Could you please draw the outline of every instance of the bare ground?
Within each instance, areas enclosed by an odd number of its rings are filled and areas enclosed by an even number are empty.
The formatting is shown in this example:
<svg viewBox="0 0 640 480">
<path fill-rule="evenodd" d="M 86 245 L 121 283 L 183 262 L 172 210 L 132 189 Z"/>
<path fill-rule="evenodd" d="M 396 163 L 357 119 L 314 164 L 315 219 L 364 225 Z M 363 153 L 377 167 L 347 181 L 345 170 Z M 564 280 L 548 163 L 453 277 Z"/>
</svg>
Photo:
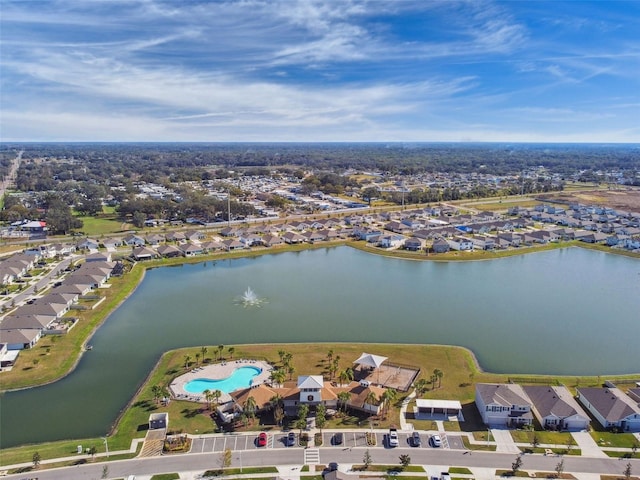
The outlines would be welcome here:
<svg viewBox="0 0 640 480">
<path fill-rule="evenodd" d="M 617 209 L 622 210 L 640 213 L 640 188 L 636 187 L 628 187 L 618 190 L 601 190 L 570 192 L 561 192 L 544 197 L 547 200 L 551 200 L 569 204 L 571 203 L 594 204 Z"/>
</svg>

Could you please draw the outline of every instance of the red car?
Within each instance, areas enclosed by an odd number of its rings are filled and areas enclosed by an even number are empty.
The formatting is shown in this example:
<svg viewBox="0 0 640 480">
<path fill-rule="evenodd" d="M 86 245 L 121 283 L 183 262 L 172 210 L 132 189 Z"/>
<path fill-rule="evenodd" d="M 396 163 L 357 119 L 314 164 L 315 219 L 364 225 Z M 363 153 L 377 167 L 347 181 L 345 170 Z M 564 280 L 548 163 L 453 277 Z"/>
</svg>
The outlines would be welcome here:
<svg viewBox="0 0 640 480">
<path fill-rule="evenodd" d="M 265 432 L 261 432 L 258 436 L 257 441 L 257 446 L 260 447 L 264 447 L 268 444 L 267 443 L 268 438 L 266 433 Z"/>
</svg>

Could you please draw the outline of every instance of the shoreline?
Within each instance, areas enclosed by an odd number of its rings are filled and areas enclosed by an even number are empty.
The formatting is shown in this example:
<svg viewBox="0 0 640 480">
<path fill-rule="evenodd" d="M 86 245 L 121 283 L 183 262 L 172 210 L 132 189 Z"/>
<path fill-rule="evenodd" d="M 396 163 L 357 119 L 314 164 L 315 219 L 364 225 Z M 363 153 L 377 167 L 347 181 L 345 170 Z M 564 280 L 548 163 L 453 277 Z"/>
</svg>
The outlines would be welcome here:
<svg viewBox="0 0 640 480">
<path fill-rule="evenodd" d="M 523 251 L 517 251 L 512 255 L 508 255 L 485 258 L 447 258 L 441 259 L 425 256 L 413 258 L 407 255 L 394 255 L 395 250 L 389 251 L 378 251 L 361 246 L 357 242 L 342 241 L 307 245 L 295 245 L 296 248 L 251 250 L 244 252 L 236 252 L 232 255 L 227 255 L 228 252 L 205 255 L 201 257 L 184 257 L 173 260 L 169 263 L 158 260 L 147 262 L 135 262 L 127 275 L 137 267 L 141 268 L 140 278 L 115 306 L 109 311 L 96 323 L 82 343 L 74 361 L 70 368 L 59 376 L 42 383 L 14 388 L 0 389 L 0 393 L 7 393 L 35 388 L 52 384 L 70 375 L 76 368 L 86 351 L 85 347 L 97 331 L 124 302 L 135 292 L 145 279 L 147 270 L 157 268 L 168 267 L 222 260 L 230 260 L 267 255 L 273 255 L 325 248 L 335 248 L 345 246 L 366 253 L 398 260 L 445 262 L 465 262 L 498 260 L 523 255 L 576 247 L 619 255 L 640 260 L 637 255 L 628 255 L 613 251 L 605 250 L 591 245 L 572 242 L 567 242 L 561 245 L 556 244 L 549 246 L 545 245 L 528 247 Z M 471 353 L 475 367 L 479 373 L 494 373 L 485 371 L 481 366 L 474 352 L 467 348 L 457 345 L 446 345 L 453 347 L 464 348 Z M 545 374 L 521 374 L 513 373 L 509 375 L 538 375 L 545 376 Z M 610 376 L 630 375 L 628 374 L 615 374 Z M 346 342 L 324 342 L 328 343 L 348 343 Z M 298 342 L 302 344 L 314 342 Z M 587 377 L 591 375 L 577 375 Z"/>
</svg>

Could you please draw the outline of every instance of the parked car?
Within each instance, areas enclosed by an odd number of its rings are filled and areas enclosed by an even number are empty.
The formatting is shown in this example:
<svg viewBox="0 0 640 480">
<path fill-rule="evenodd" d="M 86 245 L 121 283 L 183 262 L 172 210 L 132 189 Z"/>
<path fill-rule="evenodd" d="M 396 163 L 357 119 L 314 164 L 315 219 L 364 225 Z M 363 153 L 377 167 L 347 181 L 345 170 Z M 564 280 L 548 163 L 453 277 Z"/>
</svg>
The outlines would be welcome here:
<svg viewBox="0 0 640 480">
<path fill-rule="evenodd" d="M 447 472 L 441 472 L 440 480 L 451 480 L 451 477 L 449 473 Z"/>
<path fill-rule="evenodd" d="M 267 444 L 268 438 L 266 433 L 264 432 L 260 432 L 257 439 L 257 446 L 260 447 L 265 447 Z"/>
<path fill-rule="evenodd" d="M 441 443 L 442 444 L 440 436 L 437 434 L 435 434 L 430 437 L 430 443 L 432 447 L 436 448 L 441 447 Z"/>
<path fill-rule="evenodd" d="M 294 432 L 289 432 L 286 438 L 286 445 L 289 446 L 294 446 L 296 443 L 296 437 Z"/>
<path fill-rule="evenodd" d="M 329 471 L 337 471 L 338 469 L 338 463 L 334 462 L 332 462 L 328 464 L 328 467 Z"/>
<path fill-rule="evenodd" d="M 397 431 L 397 429 L 393 428 L 389 429 L 388 442 L 389 447 L 396 447 L 399 445 L 399 441 Z"/>
<path fill-rule="evenodd" d="M 420 447 L 421 445 L 421 438 L 419 432 L 415 431 L 412 433 L 411 440 L 411 445 L 414 447 Z"/>
<path fill-rule="evenodd" d="M 332 442 L 335 445 L 342 445 L 343 441 L 343 433 L 339 432 L 333 435 Z"/>
</svg>

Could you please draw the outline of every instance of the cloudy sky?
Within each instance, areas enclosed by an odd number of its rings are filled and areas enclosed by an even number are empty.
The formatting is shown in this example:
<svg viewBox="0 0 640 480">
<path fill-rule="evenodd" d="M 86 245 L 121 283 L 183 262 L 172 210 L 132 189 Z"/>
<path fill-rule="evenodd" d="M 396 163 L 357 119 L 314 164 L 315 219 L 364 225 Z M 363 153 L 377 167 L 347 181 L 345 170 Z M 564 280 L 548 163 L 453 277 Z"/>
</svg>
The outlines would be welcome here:
<svg viewBox="0 0 640 480">
<path fill-rule="evenodd" d="M 569 142 L 640 142 L 640 2 L 449 1 L 407 0 L 242 0 L 232 1 L 0 0 L 1 82 L 0 138 L 4 141 L 478 141 Z"/>
</svg>

